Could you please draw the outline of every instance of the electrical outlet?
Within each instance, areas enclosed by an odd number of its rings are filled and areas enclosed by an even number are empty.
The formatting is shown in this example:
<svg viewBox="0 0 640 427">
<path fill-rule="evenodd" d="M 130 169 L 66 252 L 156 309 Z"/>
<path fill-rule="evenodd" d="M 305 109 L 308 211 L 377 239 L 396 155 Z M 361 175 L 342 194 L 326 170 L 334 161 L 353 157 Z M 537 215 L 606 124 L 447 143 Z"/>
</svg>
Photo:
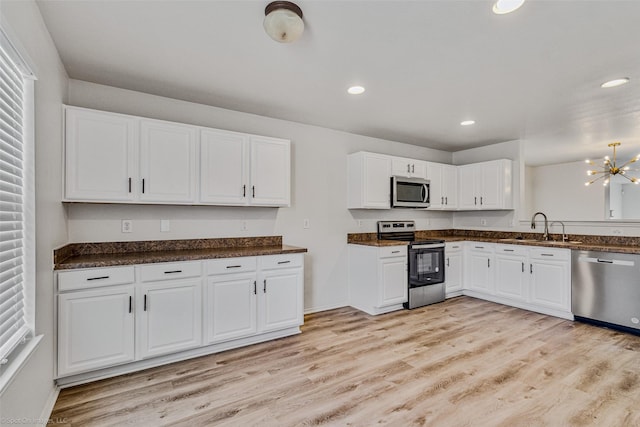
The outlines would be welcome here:
<svg viewBox="0 0 640 427">
<path fill-rule="evenodd" d="M 121 232 L 124 233 L 132 233 L 133 229 L 132 220 L 122 220 L 121 223 Z"/>
<path fill-rule="evenodd" d="M 160 231 L 163 232 L 169 232 L 170 230 L 170 220 L 160 220 Z"/>
<path fill-rule="evenodd" d="M 480 220 L 480 224 L 483 226 L 486 226 L 487 224 L 487 220 L 483 218 Z"/>
<path fill-rule="evenodd" d="M 304 219 L 303 222 L 303 228 L 305 229 L 309 229 L 310 227 L 310 220 L 308 219 Z"/>
<path fill-rule="evenodd" d="M 247 231 L 248 229 L 247 221 L 242 221 L 241 226 L 241 230 L 243 231 Z"/>
<path fill-rule="evenodd" d="M 362 220 L 358 219 L 360 220 L 357 220 L 357 224 L 358 228 L 362 228 L 363 223 Z"/>
<path fill-rule="evenodd" d="M 612 232 L 613 235 L 622 235 L 622 229 L 613 229 Z"/>
</svg>

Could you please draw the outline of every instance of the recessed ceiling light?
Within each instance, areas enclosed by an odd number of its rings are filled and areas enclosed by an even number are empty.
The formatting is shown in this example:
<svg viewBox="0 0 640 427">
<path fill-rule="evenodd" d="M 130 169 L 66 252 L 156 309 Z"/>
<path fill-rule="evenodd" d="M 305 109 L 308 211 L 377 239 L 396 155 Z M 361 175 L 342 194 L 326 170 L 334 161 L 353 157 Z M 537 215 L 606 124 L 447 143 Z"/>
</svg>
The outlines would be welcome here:
<svg viewBox="0 0 640 427">
<path fill-rule="evenodd" d="M 496 14 L 505 14 L 510 13 L 516 10 L 521 7 L 525 0 L 497 0 L 493 6 L 493 12 Z"/>
<path fill-rule="evenodd" d="M 365 92 L 365 88 L 361 86 L 353 86 L 347 89 L 348 93 L 353 95 L 357 95 L 361 94 Z"/>
<path fill-rule="evenodd" d="M 475 121 L 473 120 L 467 120 L 460 122 L 460 125 L 465 126 L 469 126 L 475 124 Z"/>
<path fill-rule="evenodd" d="M 603 88 L 610 88 L 622 85 L 627 83 L 631 80 L 630 79 L 625 77 L 626 78 L 621 78 L 615 79 L 602 83 L 601 86 Z"/>
</svg>

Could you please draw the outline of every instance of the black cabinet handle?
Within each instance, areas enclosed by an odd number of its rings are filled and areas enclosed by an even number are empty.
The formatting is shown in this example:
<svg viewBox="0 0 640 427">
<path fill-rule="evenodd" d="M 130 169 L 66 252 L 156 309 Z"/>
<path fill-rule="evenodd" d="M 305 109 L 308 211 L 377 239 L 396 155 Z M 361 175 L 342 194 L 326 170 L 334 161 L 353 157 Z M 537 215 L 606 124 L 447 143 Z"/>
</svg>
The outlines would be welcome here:
<svg viewBox="0 0 640 427">
<path fill-rule="evenodd" d="M 448 198 L 446 195 L 445 200 L 445 205 L 448 205 Z"/>
<path fill-rule="evenodd" d="M 407 165 L 407 171 L 409 174 L 410 170 L 410 166 L 412 165 L 408 164 Z"/>
<path fill-rule="evenodd" d="M 142 182 L 142 192 L 144 195 L 145 191 L 145 180 L 143 177 Z"/>
<path fill-rule="evenodd" d="M 258 282 L 254 281 L 254 295 L 258 294 L 257 293 L 257 283 Z"/>
<path fill-rule="evenodd" d="M 143 306 L 143 310 L 146 311 L 147 311 L 147 296 L 145 293 L 144 297 Z"/>
<path fill-rule="evenodd" d="M 447 268 L 448 267 L 450 266 L 450 262 L 448 257 L 446 260 L 447 264 Z"/>
<path fill-rule="evenodd" d="M 514 250 L 512 249 L 505 249 L 502 251 L 507 252 L 514 252 Z"/>
<path fill-rule="evenodd" d="M 534 265 L 530 264 L 530 274 L 534 273 L 533 272 L 533 266 Z"/>
<path fill-rule="evenodd" d="M 414 173 L 415 171 L 415 164 L 412 164 L 412 168 L 411 172 Z"/>
<path fill-rule="evenodd" d="M 129 296 L 129 308 L 128 312 L 131 313 L 132 313 L 132 296 Z"/>
<path fill-rule="evenodd" d="M 255 198 L 255 186 L 252 186 L 252 197 Z"/>
<path fill-rule="evenodd" d="M 541 256 L 545 256 L 552 257 L 555 255 L 553 254 L 542 253 Z M 598 260 L 599 262 L 601 261 L 599 260 Z"/>
<path fill-rule="evenodd" d="M 227 269 L 235 268 L 239 268 L 242 266 L 240 265 L 229 265 L 231 266 L 226 266 Z"/>
<path fill-rule="evenodd" d="M 128 179 L 128 192 L 131 193 L 132 191 L 132 179 L 130 176 Z"/>
<path fill-rule="evenodd" d="M 487 263 L 489 269 L 490 267 L 490 259 L 487 259 Z"/>
<path fill-rule="evenodd" d="M 441 204 L 444 204 L 444 197 L 441 197 Z"/>
<path fill-rule="evenodd" d="M 522 262 L 522 271 L 524 274 L 524 262 Z"/>
<path fill-rule="evenodd" d="M 483 205 L 483 198 L 481 195 L 480 200 L 480 205 Z"/>
<path fill-rule="evenodd" d="M 266 279 L 264 279 L 263 284 L 263 293 L 266 293 L 266 287 L 267 283 Z"/>
<path fill-rule="evenodd" d="M 286 264 L 292 262 L 289 260 L 285 260 L 287 261 L 279 261 L 278 264 Z M 395 251 L 398 252 L 400 251 Z"/>
<path fill-rule="evenodd" d="M 477 197 L 474 197 L 474 205 L 477 205 Z"/>
<path fill-rule="evenodd" d="M 101 277 L 96 277 L 88 278 L 86 279 L 87 281 L 102 280 L 107 279 L 111 276 L 99 276 Z"/>
<path fill-rule="evenodd" d="M 182 270 L 174 270 L 170 271 L 165 271 L 164 274 L 169 274 L 182 273 Z"/>
<path fill-rule="evenodd" d="M 243 185 L 243 198 L 246 197 L 246 185 Z"/>
</svg>

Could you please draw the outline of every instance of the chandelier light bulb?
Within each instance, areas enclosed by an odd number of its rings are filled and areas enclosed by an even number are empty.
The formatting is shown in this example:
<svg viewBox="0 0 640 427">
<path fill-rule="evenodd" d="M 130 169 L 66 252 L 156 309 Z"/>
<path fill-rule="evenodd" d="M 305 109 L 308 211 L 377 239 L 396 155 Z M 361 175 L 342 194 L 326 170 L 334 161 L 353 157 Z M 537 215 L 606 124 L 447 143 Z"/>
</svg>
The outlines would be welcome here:
<svg viewBox="0 0 640 427">
<path fill-rule="evenodd" d="M 609 143 L 608 146 L 613 148 L 613 153 L 612 159 L 608 156 L 604 157 L 603 167 L 602 165 L 600 170 L 587 170 L 587 176 L 598 176 L 594 179 L 585 183 L 585 186 L 589 186 L 596 181 L 602 178 L 604 179 L 603 184 L 605 187 L 610 181 L 610 176 L 619 175 L 627 179 L 634 184 L 638 184 L 640 180 L 637 178 L 632 176 L 628 176 L 627 172 L 631 170 L 629 165 L 639 160 L 640 160 L 640 155 L 633 158 L 618 167 L 617 163 L 616 148 L 622 144 L 619 142 Z M 595 165 L 592 161 L 588 159 L 584 161 L 588 164 Z"/>
</svg>

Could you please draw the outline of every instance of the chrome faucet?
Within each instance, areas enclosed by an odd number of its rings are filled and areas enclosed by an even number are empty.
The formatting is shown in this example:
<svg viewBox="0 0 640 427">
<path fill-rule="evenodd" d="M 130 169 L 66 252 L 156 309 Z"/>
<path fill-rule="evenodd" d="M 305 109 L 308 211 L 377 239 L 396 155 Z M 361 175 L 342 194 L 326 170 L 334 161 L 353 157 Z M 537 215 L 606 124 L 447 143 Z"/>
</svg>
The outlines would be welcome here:
<svg viewBox="0 0 640 427">
<path fill-rule="evenodd" d="M 568 240 L 568 236 L 565 233 L 565 224 L 561 221 L 555 221 L 550 224 L 551 228 L 554 224 L 560 224 L 562 227 L 562 242 L 566 242 Z"/>
<path fill-rule="evenodd" d="M 549 241 L 548 221 L 547 216 L 542 212 L 537 212 L 532 216 L 531 223 L 531 229 L 535 229 L 536 228 L 535 219 L 537 215 L 542 215 L 544 219 L 544 227 L 543 240 L 547 241 L 548 239 Z"/>
</svg>

